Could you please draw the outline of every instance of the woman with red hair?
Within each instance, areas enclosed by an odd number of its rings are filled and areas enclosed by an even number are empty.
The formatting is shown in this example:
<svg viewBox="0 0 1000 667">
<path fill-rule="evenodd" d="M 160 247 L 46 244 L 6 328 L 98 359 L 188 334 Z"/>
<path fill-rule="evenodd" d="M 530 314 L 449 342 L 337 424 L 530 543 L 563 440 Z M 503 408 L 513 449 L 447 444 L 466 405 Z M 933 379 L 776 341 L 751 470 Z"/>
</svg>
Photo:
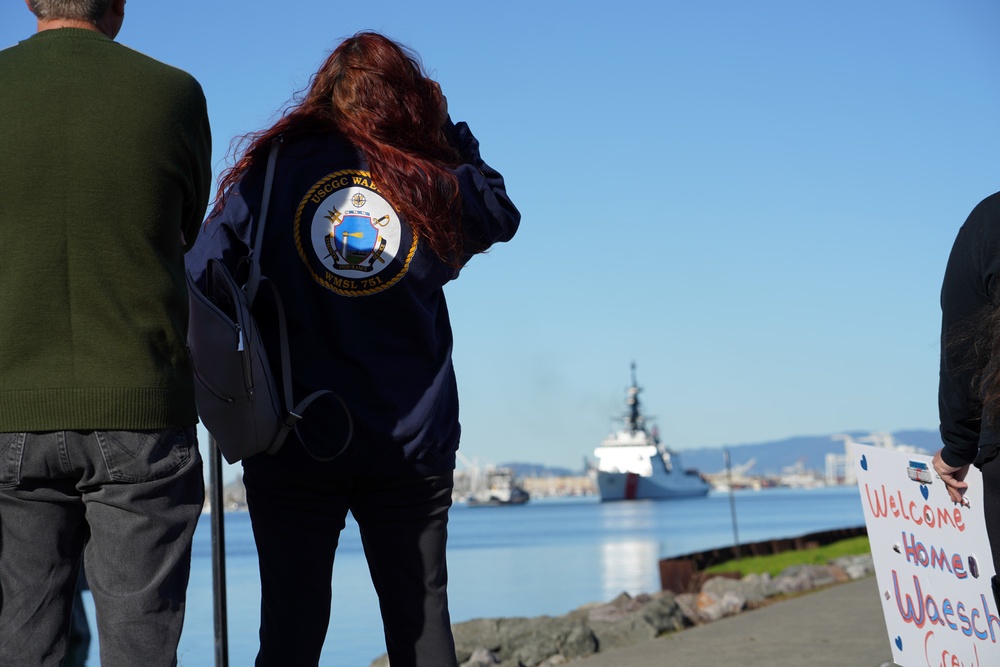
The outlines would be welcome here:
<svg viewBox="0 0 1000 667">
<path fill-rule="evenodd" d="M 260 454 L 244 460 L 244 484 L 259 558 L 262 593 L 260 648 L 255 665 L 317 665 L 329 622 L 334 555 L 348 510 L 356 519 L 380 605 L 389 660 L 393 667 L 457 665 L 447 603 L 446 534 L 459 436 L 458 397 L 451 356 L 452 335 L 443 288 L 474 255 L 514 236 L 521 216 L 507 196 L 502 176 L 481 160 L 478 143 L 465 123 L 452 123 L 439 85 L 426 76 L 414 54 L 379 34 L 364 31 L 341 43 L 315 74 L 303 98 L 270 127 L 245 137 L 247 146 L 221 180 L 215 207 L 187 261 L 195 281 L 201 281 L 209 258 L 219 258 L 235 271 L 251 240 L 262 199 L 265 167 L 272 144 L 280 142 L 262 247 L 255 249 L 261 268 L 280 294 L 287 314 L 294 395 L 300 397 L 328 388 L 344 398 L 355 429 L 347 449 L 340 450 L 348 427 L 339 408 L 314 402 L 300 423 L 299 440 L 291 439 L 274 455 Z"/>
</svg>

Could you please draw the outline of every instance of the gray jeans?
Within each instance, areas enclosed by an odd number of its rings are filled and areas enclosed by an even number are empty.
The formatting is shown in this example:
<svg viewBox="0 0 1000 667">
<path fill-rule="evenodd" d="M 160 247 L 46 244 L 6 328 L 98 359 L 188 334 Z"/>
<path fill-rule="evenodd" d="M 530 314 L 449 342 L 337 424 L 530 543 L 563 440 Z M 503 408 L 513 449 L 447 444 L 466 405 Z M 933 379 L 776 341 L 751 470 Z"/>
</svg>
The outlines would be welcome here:
<svg viewBox="0 0 1000 667">
<path fill-rule="evenodd" d="M 182 626 L 191 557 L 191 540 L 204 502 L 204 481 L 194 426 L 162 430 L 25 433 L 0 433 L 0 667 L 59 666 L 65 652 L 76 583 L 82 557 L 96 609 L 102 667 L 173 667 Z"/>
</svg>

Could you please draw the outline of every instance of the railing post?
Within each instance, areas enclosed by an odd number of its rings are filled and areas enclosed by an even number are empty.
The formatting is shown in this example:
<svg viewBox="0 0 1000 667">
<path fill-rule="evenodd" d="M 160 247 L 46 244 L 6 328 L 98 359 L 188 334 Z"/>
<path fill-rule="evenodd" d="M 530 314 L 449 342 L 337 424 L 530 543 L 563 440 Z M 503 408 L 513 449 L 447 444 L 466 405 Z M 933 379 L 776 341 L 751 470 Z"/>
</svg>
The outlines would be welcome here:
<svg viewBox="0 0 1000 667">
<path fill-rule="evenodd" d="M 214 438 L 210 434 L 209 438 L 210 460 L 210 503 L 214 621 L 215 637 L 215 667 L 228 667 L 228 641 L 225 560 L 224 506 L 223 499 L 222 464 L 221 453 Z"/>
</svg>

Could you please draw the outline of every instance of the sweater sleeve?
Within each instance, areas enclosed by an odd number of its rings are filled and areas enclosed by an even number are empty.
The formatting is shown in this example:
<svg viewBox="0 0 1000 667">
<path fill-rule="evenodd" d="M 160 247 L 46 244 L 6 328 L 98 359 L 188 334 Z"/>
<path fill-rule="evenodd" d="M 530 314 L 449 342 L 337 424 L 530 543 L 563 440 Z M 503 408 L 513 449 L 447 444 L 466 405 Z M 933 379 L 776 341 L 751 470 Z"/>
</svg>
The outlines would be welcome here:
<svg viewBox="0 0 1000 667">
<path fill-rule="evenodd" d="M 982 402 L 975 385 L 975 379 L 981 370 L 975 354 L 976 335 L 980 330 L 980 320 L 992 302 L 991 295 L 995 290 L 995 280 L 1000 274 L 1000 239 L 996 238 L 1000 198 L 996 194 L 977 205 L 958 233 L 949 257 L 941 290 L 942 326 L 938 400 L 941 436 L 943 443 L 942 458 L 948 465 L 959 466 L 974 462 L 979 449 L 982 425 Z"/>
<path fill-rule="evenodd" d="M 508 197 L 502 175 L 484 162 L 481 157 L 478 142 L 464 121 L 454 125 L 449 118 L 444 127 L 445 134 L 452 146 L 457 149 L 464 162 L 453 170 L 458 179 L 462 202 L 462 221 L 463 227 L 474 249 L 481 251 L 498 242 L 506 242 L 513 237 L 519 226 L 520 213 Z"/>
<path fill-rule="evenodd" d="M 195 91 L 191 95 L 193 99 L 191 106 L 197 109 L 195 127 L 191 128 L 188 144 L 191 164 L 192 194 L 190 201 L 185 202 L 183 228 L 184 250 L 188 251 L 195 243 L 210 195 L 212 180 L 211 157 L 211 132 L 206 102 L 200 85 L 194 82 Z"/>
</svg>

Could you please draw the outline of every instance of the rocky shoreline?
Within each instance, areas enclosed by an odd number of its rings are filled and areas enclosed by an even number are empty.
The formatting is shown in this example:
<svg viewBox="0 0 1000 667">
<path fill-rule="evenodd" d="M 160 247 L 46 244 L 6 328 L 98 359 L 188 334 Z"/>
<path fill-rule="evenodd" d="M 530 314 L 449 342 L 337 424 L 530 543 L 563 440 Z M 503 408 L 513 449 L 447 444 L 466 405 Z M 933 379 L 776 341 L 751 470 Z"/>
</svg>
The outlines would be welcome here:
<svg viewBox="0 0 1000 667">
<path fill-rule="evenodd" d="M 461 667 L 555 667 L 601 652 L 623 647 L 687 628 L 708 623 L 774 602 L 782 597 L 870 576 L 874 573 L 872 558 L 868 555 L 837 558 L 826 565 L 799 565 L 790 567 L 777 576 L 749 575 L 740 579 L 724 576 L 707 577 L 698 592 L 677 594 L 670 590 L 633 596 L 623 593 L 610 602 L 586 604 L 562 616 L 552 616 L 473 619 L 453 626 L 458 659 Z M 384 654 L 371 663 L 369 667 L 390 667 Z"/>
</svg>

